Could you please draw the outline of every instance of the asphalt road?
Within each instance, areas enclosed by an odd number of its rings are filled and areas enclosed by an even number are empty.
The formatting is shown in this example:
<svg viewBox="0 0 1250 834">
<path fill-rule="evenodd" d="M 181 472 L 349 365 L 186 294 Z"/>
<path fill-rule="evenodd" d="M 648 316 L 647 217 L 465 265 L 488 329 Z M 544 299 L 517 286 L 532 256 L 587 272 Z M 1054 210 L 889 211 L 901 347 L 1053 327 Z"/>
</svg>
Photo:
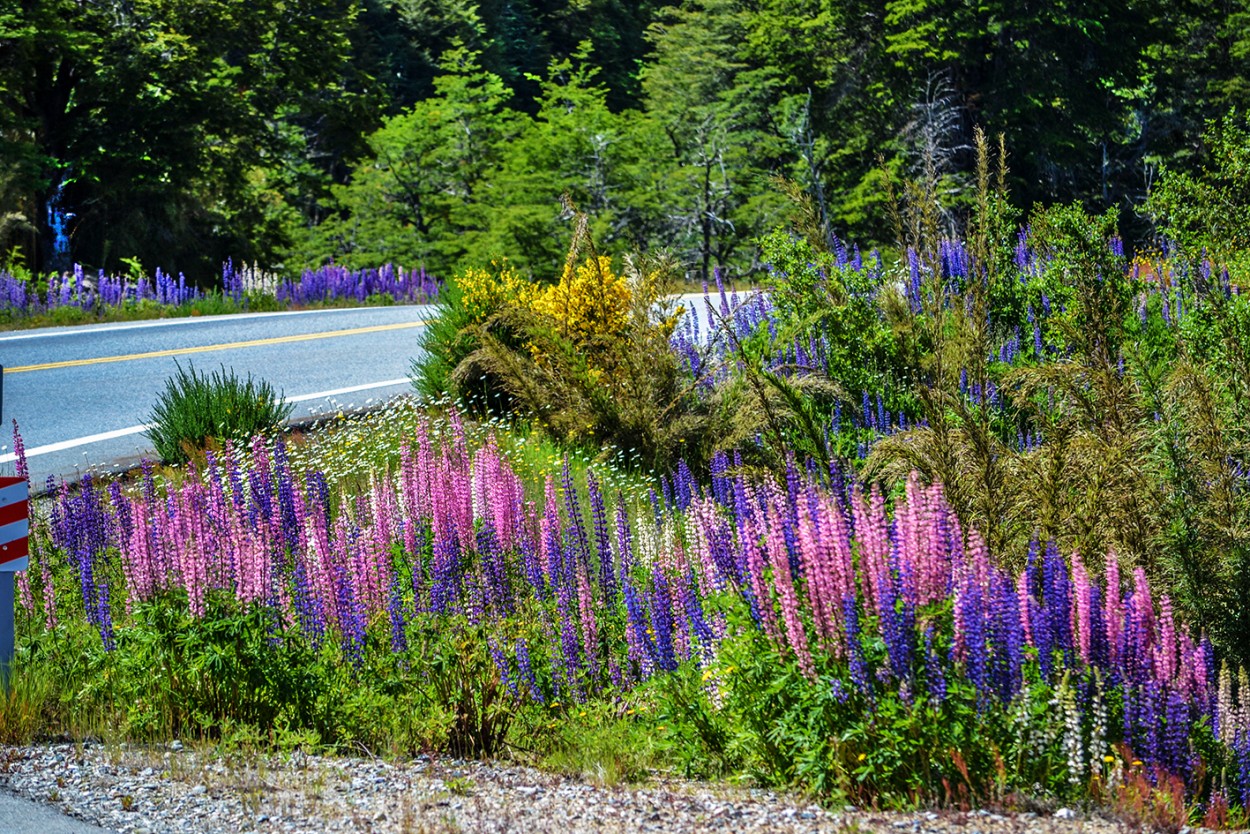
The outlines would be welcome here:
<svg viewBox="0 0 1250 834">
<path fill-rule="evenodd" d="M 109 834 L 105 829 L 71 818 L 48 806 L 0 790 L 0 834 Z"/>
<path fill-rule="evenodd" d="M 0 365 L 4 365 L 3 430 L 0 434 L 0 475 L 14 472 L 10 420 L 16 418 L 21 428 L 34 484 L 42 484 L 49 475 L 70 478 L 94 468 L 106 469 L 153 453 L 141 429 L 177 362 L 206 372 L 224 367 L 268 381 L 296 405 L 293 418 L 363 406 L 411 389 L 407 377 L 423 322 L 432 312 L 426 305 L 389 307 L 238 315 L 44 329 L 0 334 Z"/>
</svg>

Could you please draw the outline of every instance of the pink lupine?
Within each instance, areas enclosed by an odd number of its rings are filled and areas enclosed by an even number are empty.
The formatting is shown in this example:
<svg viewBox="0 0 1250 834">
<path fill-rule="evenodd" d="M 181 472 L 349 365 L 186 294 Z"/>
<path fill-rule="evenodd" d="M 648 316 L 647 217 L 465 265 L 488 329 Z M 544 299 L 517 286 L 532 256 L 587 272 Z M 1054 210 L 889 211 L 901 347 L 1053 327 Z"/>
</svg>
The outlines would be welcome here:
<svg viewBox="0 0 1250 834">
<path fill-rule="evenodd" d="M 687 523 L 690 536 L 690 549 L 700 566 L 699 577 L 701 585 L 701 591 L 705 597 L 713 587 L 719 588 L 728 580 L 714 560 L 712 550 L 712 541 L 719 537 L 727 534 L 714 501 L 701 497 L 695 497 L 686 513 Z"/>
<path fill-rule="evenodd" d="M 1105 626 L 1109 660 L 1113 667 L 1118 667 L 1122 657 L 1122 640 L 1124 616 L 1119 566 L 1115 551 L 1111 550 L 1107 553 L 1105 570 L 1104 605 L 1103 622 Z"/>
<path fill-rule="evenodd" d="M 817 521 L 824 547 L 824 559 L 830 585 L 828 593 L 831 604 L 836 606 L 835 611 L 840 612 L 842 601 L 855 596 L 856 590 L 854 559 L 849 527 L 841 506 L 833 498 L 826 498 L 819 504 Z M 835 613 L 839 633 L 842 626 L 842 618 Z"/>
<path fill-rule="evenodd" d="M 1158 616 L 1158 629 L 1153 653 L 1156 673 L 1161 682 L 1171 683 L 1177 675 L 1177 636 L 1170 597 L 1165 594 L 1160 597 L 1160 610 Z"/>
<path fill-rule="evenodd" d="M 44 608 L 45 612 L 45 626 L 47 630 L 52 631 L 58 626 L 55 588 L 51 570 L 45 558 L 40 564 Z"/>
<path fill-rule="evenodd" d="M 778 592 L 789 643 L 805 676 L 815 680 L 815 671 L 808 645 L 806 632 L 800 615 L 798 597 L 792 581 L 789 559 L 782 532 L 783 517 L 777 512 L 776 502 L 770 500 L 768 511 L 768 531 L 765 537 L 768 554 L 773 573 L 773 582 Z"/>
<path fill-rule="evenodd" d="M 140 500 L 132 503 L 131 507 L 134 517 L 128 540 L 118 542 L 128 591 L 126 603 L 128 613 L 132 603 L 147 600 L 152 596 L 153 586 L 151 543 L 151 537 L 146 520 L 143 516 L 144 503 Z"/>
<path fill-rule="evenodd" d="M 178 575 L 187 594 L 189 611 L 197 619 L 204 616 L 207 573 L 201 537 L 196 534 L 201 521 L 200 516 L 194 509 L 194 493 L 193 488 L 179 491 L 174 523 L 172 527 L 178 561 Z"/>
<path fill-rule="evenodd" d="M 782 645 L 782 640 L 771 593 L 766 580 L 766 555 L 761 547 L 762 534 L 757 527 L 757 523 L 754 517 L 750 517 L 743 523 L 739 533 L 739 542 L 744 552 L 744 560 L 747 566 L 752 592 L 755 599 L 766 634 L 778 646 Z M 754 502 L 754 494 L 750 498 Z"/>
<path fill-rule="evenodd" d="M 307 556 L 307 565 L 310 575 L 311 585 L 317 598 L 322 601 L 322 610 L 328 621 L 327 625 L 338 625 L 337 612 L 334 603 L 335 597 L 332 564 L 332 552 L 327 527 L 323 520 L 313 516 L 308 520 L 308 532 L 309 550 Z M 414 589 L 419 607 L 421 603 L 419 589 Z"/>
<path fill-rule="evenodd" d="M 798 536 L 800 558 L 803 574 L 807 579 L 807 589 L 818 635 L 836 657 L 841 657 L 840 629 L 841 597 L 837 592 L 835 579 L 832 574 L 834 567 L 818 534 L 818 519 L 812 512 L 800 512 Z"/>
<path fill-rule="evenodd" d="M 16 582 L 18 593 L 18 602 L 29 614 L 33 614 L 35 606 L 33 594 L 32 594 L 27 570 L 15 571 L 17 575 Z"/>
<path fill-rule="evenodd" d="M 1091 618 L 1090 603 L 1091 585 L 1089 577 L 1079 552 L 1073 552 L 1071 559 L 1071 572 L 1073 585 L 1072 616 L 1072 629 L 1077 638 L 1078 653 L 1081 659 L 1087 665 L 1091 663 Z"/>
<path fill-rule="evenodd" d="M 859 551 L 859 560 L 862 589 L 869 613 L 879 619 L 881 614 L 881 601 L 878 589 L 882 587 L 888 571 L 889 539 L 886 531 L 884 503 L 879 490 L 874 487 L 869 500 L 865 501 L 863 494 L 857 490 L 852 500 L 856 539 Z"/>
<path fill-rule="evenodd" d="M 423 419 L 418 423 L 417 436 L 418 441 L 417 462 L 417 483 L 419 490 L 416 496 L 416 501 L 419 516 L 428 518 L 433 515 L 432 489 L 435 475 L 435 464 L 434 453 L 429 433 L 428 420 Z"/>
<path fill-rule="evenodd" d="M 1020 614 L 1020 618 L 1023 629 L 1026 645 L 1035 646 L 1029 613 L 1033 598 L 1028 586 L 1028 575 L 1022 571 L 1016 578 L 1016 592 Z"/>
<path fill-rule="evenodd" d="M 588 665 L 588 673 L 591 680 L 597 680 L 599 675 L 598 627 L 594 611 L 594 603 L 587 571 L 580 565 L 577 571 L 578 610 L 580 617 L 584 656 Z"/>
<path fill-rule="evenodd" d="M 462 550 L 472 549 L 474 542 L 474 517 L 470 473 L 462 455 L 447 456 L 447 478 L 451 487 L 450 494 L 453 500 L 450 508 L 453 513 L 456 536 Z"/>
</svg>

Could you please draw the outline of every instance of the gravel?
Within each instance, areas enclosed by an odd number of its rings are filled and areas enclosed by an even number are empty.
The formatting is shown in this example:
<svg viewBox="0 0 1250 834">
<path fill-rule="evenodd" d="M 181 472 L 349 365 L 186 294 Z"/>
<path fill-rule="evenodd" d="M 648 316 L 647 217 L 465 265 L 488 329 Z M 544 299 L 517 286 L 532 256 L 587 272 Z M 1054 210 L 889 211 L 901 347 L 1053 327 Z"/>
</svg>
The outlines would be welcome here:
<svg viewBox="0 0 1250 834">
<path fill-rule="evenodd" d="M 297 752 L 286 756 L 232 755 L 175 743 L 161 748 L 90 744 L 66 744 L 0 748 L 0 788 L 51 805 L 72 816 L 124 834 L 241 834 L 267 832 L 532 832 L 575 834 L 582 832 L 908 832 L 915 834 L 1108 834 L 1124 830 L 1119 824 L 1064 809 L 1061 814 L 1003 816 L 985 811 L 895 814 L 846 809 L 831 811 L 796 797 L 759 790 L 657 779 L 643 786 L 606 786 L 512 765 L 422 757 L 404 762 L 312 756 Z"/>
</svg>

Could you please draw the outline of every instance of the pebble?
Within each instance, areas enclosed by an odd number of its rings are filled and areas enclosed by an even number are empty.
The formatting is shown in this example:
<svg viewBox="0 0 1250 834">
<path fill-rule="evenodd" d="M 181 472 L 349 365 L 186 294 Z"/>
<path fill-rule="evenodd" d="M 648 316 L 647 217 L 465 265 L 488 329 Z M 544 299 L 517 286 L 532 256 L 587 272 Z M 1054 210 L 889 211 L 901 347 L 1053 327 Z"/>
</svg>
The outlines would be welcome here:
<svg viewBox="0 0 1250 834">
<path fill-rule="evenodd" d="M 885 813 L 845 806 L 829 811 L 801 797 L 748 788 L 676 780 L 658 775 L 640 786 L 602 785 L 517 765 L 422 756 L 402 762 L 298 754 L 247 757 L 214 755 L 213 749 L 173 742 L 160 748 L 95 744 L 10 747 L 0 750 L 0 787 L 122 834 L 315 834 L 330 832 L 482 831 L 491 834 L 520 831 L 562 834 L 725 831 L 787 834 L 908 831 L 918 834 L 971 834 L 970 819 L 981 834 L 1112 834 L 1126 827 L 1100 818 L 1077 820 L 1075 812 L 1065 807 L 1051 816 L 958 813 L 926 809 L 911 813 Z"/>
</svg>

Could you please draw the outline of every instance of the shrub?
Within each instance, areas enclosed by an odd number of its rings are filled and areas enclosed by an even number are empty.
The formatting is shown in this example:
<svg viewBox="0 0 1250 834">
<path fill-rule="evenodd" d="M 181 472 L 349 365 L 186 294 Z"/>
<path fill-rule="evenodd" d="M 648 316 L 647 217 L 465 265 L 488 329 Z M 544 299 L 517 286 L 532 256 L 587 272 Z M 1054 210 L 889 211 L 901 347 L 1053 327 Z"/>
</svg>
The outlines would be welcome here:
<svg viewBox="0 0 1250 834">
<path fill-rule="evenodd" d="M 487 410 L 508 411 L 513 405 L 498 377 L 484 372 L 473 378 L 453 379 L 453 372 L 468 357 L 481 347 L 477 329 L 508 304 L 520 301 L 531 293 L 532 285 L 504 260 L 491 263 L 492 269 L 470 268 L 454 277 L 439 296 L 434 313 L 423 330 L 419 346 L 422 352 L 412 363 L 410 377 L 417 392 L 430 401 L 450 396 L 480 413 Z"/>
<path fill-rule="evenodd" d="M 431 398 L 448 395 L 482 411 L 518 413 L 559 442 L 616 447 L 647 467 L 668 468 L 684 457 L 696 466 L 710 450 L 709 407 L 699 401 L 677 355 L 669 347 L 678 314 L 670 298 L 678 265 L 664 258 L 625 257 L 622 270 L 614 270 L 611 258 L 596 253 L 583 215 L 559 281 L 546 287 L 527 281 L 505 262 L 493 262 L 491 270 L 471 269 L 456 277 L 455 288 L 439 298 L 438 320 L 425 330 L 422 343 L 425 354 L 413 364 L 413 382 L 419 392 Z"/>
<path fill-rule="evenodd" d="M 289 416 L 293 408 L 266 381 L 253 379 L 250 373 L 244 381 L 224 367 L 209 374 L 198 373 L 193 366 L 187 368 L 177 365 L 176 373 L 169 379 L 148 420 L 150 426 L 147 433 L 162 460 L 169 463 L 184 462 L 196 451 L 227 441 L 243 441 L 281 425 Z"/>
</svg>

